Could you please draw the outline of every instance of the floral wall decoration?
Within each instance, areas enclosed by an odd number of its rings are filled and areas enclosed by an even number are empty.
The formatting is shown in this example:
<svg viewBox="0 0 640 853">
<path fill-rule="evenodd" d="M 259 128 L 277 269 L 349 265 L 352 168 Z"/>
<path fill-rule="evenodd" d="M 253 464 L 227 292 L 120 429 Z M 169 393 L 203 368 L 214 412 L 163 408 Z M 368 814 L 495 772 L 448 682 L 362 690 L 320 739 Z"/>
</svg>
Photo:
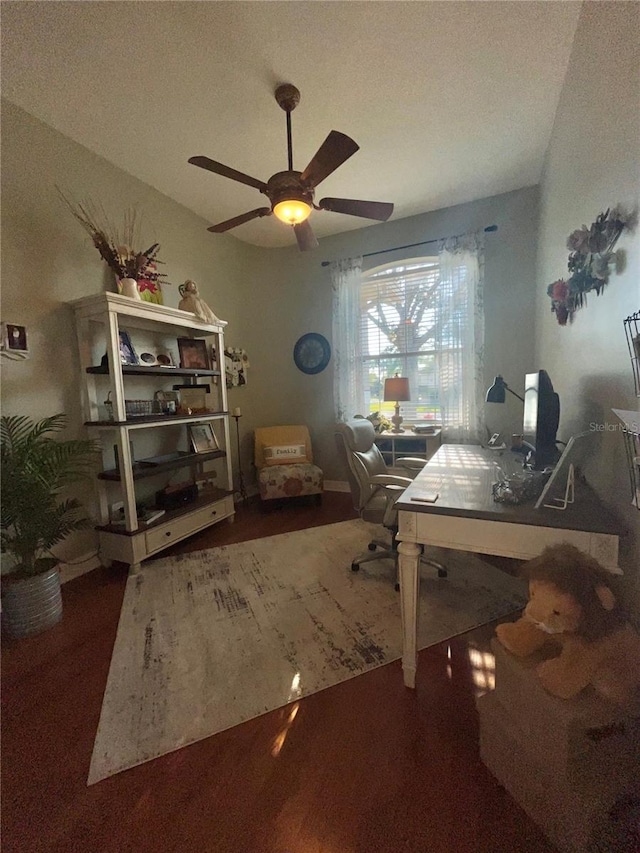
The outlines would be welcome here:
<svg viewBox="0 0 640 853">
<path fill-rule="evenodd" d="M 575 312 L 586 304 L 587 293 L 594 291 L 598 296 L 608 282 L 610 273 L 616 258 L 614 248 L 623 230 L 632 227 L 632 217 L 617 207 L 601 213 L 590 227 L 584 225 L 571 233 L 567 241 L 570 252 L 568 260 L 568 279 L 560 278 L 548 286 L 547 293 L 551 300 L 551 309 L 556 315 L 558 323 L 564 326 L 568 320 L 572 320 Z"/>
<path fill-rule="evenodd" d="M 224 353 L 226 384 L 227 388 L 232 388 L 245 385 L 247 384 L 247 373 L 250 366 L 247 351 L 241 348 L 225 347 Z"/>
</svg>

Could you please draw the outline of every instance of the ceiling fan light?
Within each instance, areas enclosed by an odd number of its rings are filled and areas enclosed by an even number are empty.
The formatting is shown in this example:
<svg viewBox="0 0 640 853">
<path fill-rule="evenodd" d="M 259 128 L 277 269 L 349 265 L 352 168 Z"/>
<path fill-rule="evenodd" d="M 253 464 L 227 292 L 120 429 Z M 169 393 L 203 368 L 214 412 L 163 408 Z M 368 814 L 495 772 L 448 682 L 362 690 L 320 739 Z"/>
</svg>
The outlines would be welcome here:
<svg viewBox="0 0 640 853">
<path fill-rule="evenodd" d="M 306 220 L 310 214 L 312 209 L 311 205 L 302 200 L 296 199 L 287 199 L 278 202 L 273 208 L 273 212 L 277 218 L 286 223 L 292 225 L 300 224 Z"/>
</svg>

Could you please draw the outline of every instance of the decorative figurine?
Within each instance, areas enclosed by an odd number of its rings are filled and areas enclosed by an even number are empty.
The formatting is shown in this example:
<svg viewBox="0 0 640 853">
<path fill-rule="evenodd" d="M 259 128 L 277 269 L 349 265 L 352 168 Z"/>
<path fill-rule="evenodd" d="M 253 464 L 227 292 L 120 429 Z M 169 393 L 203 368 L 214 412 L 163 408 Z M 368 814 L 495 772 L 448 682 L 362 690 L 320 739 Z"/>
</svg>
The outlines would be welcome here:
<svg viewBox="0 0 640 853">
<path fill-rule="evenodd" d="M 199 295 L 197 286 L 195 282 L 191 280 L 187 280 L 184 284 L 178 286 L 179 291 L 182 298 L 177 306 L 181 310 L 193 313 L 204 322 L 210 324 L 219 324 L 220 321 L 206 303 Z"/>
</svg>

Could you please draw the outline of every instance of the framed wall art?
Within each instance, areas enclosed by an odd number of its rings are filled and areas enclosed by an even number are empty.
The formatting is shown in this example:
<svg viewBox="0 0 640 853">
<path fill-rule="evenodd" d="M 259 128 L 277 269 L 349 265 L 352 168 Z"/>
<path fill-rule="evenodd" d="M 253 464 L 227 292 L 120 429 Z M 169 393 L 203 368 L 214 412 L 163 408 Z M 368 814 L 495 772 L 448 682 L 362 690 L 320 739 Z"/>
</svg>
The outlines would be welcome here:
<svg viewBox="0 0 640 853">
<path fill-rule="evenodd" d="M 2 323 L 2 340 L 4 348 L 9 352 L 28 353 L 29 351 L 27 341 L 27 331 L 25 326 L 6 323 Z"/>
</svg>

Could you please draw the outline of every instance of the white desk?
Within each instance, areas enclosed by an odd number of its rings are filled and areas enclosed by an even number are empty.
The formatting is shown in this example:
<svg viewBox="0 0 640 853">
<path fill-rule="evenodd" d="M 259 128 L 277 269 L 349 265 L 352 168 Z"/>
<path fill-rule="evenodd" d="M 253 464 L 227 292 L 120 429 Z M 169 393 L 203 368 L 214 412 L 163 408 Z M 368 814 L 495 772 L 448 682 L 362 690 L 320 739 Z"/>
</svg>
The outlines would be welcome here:
<svg viewBox="0 0 640 853">
<path fill-rule="evenodd" d="M 406 490 L 396 504 L 399 514 L 398 548 L 403 636 L 403 665 L 404 682 L 407 687 L 415 687 L 419 580 L 419 560 L 423 544 L 526 560 L 537 556 L 546 546 L 567 541 L 595 557 L 607 568 L 617 568 L 619 536 L 625 531 L 585 483 L 576 483 L 575 503 L 563 511 L 542 508 L 537 510 L 531 505 L 514 506 L 493 501 L 491 486 L 497 480 L 495 463 L 500 464 L 501 456 L 492 450 L 470 445 L 443 445 Z M 435 492 L 440 493 L 436 503 L 422 503 L 415 499 Z"/>
</svg>

